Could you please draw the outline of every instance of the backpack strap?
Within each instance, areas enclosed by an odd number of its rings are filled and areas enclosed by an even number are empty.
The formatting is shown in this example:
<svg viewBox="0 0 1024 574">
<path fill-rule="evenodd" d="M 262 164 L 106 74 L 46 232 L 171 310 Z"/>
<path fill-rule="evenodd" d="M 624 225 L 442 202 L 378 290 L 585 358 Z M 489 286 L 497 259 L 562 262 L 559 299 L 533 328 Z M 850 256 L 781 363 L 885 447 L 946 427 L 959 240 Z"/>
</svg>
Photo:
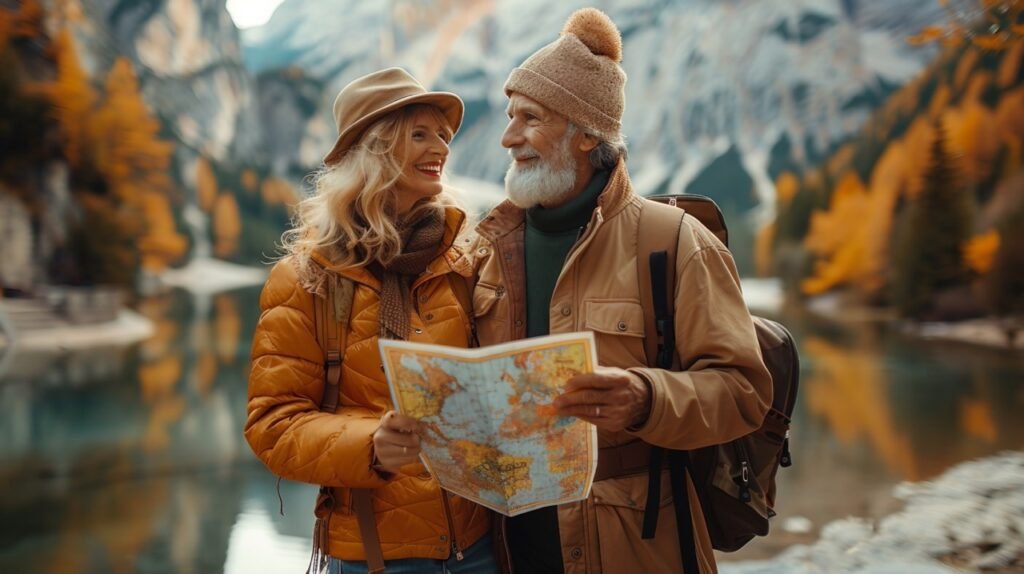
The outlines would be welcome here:
<svg viewBox="0 0 1024 574">
<path fill-rule="evenodd" d="M 664 253 L 668 264 L 660 281 L 664 286 L 666 298 L 670 301 L 674 300 L 675 263 L 678 240 L 666 241 L 666 238 L 678 238 L 685 212 L 682 208 L 643 199 L 638 227 L 637 248 L 637 267 L 641 304 L 644 312 L 645 330 L 644 348 L 648 366 L 657 366 L 659 344 L 663 342 L 658 328 L 654 293 L 645 287 L 652 284 L 651 263 L 650 255 L 660 251 Z M 670 311 L 675 306 L 668 303 L 667 307 Z"/>
<path fill-rule="evenodd" d="M 314 331 L 324 356 L 325 374 L 325 385 L 320 407 L 321 412 L 334 413 L 338 405 L 342 370 L 343 349 L 345 348 L 355 286 L 351 280 L 338 276 L 331 276 L 327 282 L 327 293 L 323 298 L 314 294 Z M 356 515 L 370 574 L 379 574 L 385 571 L 382 551 L 372 506 L 372 489 L 361 489 L 351 488 L 353 510 Z M 313 559 L 310 563 L 326 561 L 328 541 L 328 521 L 333 509 L 333 498 L 329 488 L 321 486 L 320 492 L 330 500 L 330 507 L 326 515 L 327 519 L 317 518 L 314 530 L 314 557 L 320 556 L 320 560 Z M 316 572 L 323 567 L 318 563 Z"/>
<path fill-rule="evenodd" d="M 671 203 L 667 205 L 645 199 L 642 209 L 638 228 L 637 257 L 641 301 L 645 317 L 645 349 L 649 366 L 669 370 L 678 368 L 674 326 L 675 278 L 678 238 L 686 211 Z M 687 488 L 689 456 L 686 451 L 667 450 L 670 476 L 683 572 L 700 573 L 692 522 L 692 515 Z M 642 539 L 651 539 L 655 536 L 659 512 L 661 471 L 666 449 L 652 446 L 648 470 L 648 489 L 642 528 Z M 665 238 L 675 239 L 666 243 Z"/>
<path fill-rule="evenodd" d="M 376 526 L 372 500 L 372 489 L 352 489 L 352 498 L 353 510 L 356 515 L 367 561 L 368 574 L 383 574 L 385 570 L 382 549 Z"/>
<path fill-rule="evenodd" d="M 327 282 L 327 295 L 323 298 L 314 296 L 314 316 L 317 323 L 318 342 L 324 354 L 325 376 L 325 387 L 319 410 L 333 414 L 337 407 L 340 387 L 343 340 L 339 341 L 339 330 L 343 339 L 347 333 L 348 317 L 351 307 L 353 286 L 350 280 L 346 279 L 335 280 L 331 277 Z M 345 329 L 339 329 L 339 323 L 345 325 Z"/>
</svg>

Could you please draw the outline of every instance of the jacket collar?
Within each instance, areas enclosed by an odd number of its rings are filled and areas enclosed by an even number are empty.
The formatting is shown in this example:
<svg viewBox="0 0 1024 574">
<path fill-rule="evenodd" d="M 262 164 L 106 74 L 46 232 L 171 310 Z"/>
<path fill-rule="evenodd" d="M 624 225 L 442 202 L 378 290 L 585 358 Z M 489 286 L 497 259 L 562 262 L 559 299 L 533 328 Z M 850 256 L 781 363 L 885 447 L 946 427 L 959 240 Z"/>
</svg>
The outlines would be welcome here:
<svg viewBox="0 0 1024 574">
<path fill-rule="evenodd" d="M 465 221 L 466 216 L 461 209 L 450 206 L 445 206 L 445 230 L 442 240 L 445 250 L 429 264 L 420 279 L 424 280 L 428 278 L 455 270 L 453 265 L 462 255 L 453 248 L 456 239 Z M 371 273 L 365 266 L 357 265 L 345 265 L 334 263 L 323 250 L 319 249 L 311 253 L 311 259 L 327 271 L 332 272 L 356 282 L 364 284 L 376 290 L 380 289 L 380 280 Z M 414 282 L 419 285 L 421 280 Z"/>
<path fill-rule="evenodd" d="M 620 212 L 632 199 L 634 195 L 624 159 L 620 158 L 610 175 L 608 182 L 598 199 L 595 212 L 600 211 L 603 219 L 610 219 Z M 509 233 L 521 226 L 524 222 L 526 217 L 526 210 L 515 206 L 511 201 L 507 199 L 491 210 L 488 214 L 476 227 L 476 232 L 482 236 L 492 241 Z"/>
</svg>

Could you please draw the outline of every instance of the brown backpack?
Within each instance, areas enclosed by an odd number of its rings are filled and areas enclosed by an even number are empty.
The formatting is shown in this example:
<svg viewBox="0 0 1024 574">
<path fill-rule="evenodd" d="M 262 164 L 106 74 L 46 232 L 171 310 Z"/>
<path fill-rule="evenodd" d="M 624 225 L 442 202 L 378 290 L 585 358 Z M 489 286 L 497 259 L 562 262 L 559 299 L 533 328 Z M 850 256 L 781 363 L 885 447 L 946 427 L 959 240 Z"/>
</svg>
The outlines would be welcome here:
<svg viewBox="0 0 1024 574">
<path fill-rule="evenodd" d="M 794 408 L 799 376 L 799 359 L 794 341 L 787 329 L 777 322 L 760 317 L 753 317 L 755 331 L 764 361 L 771 375 L 774 395 L 771 408 L 759 430 L 729 442 L 686 452 L 652 448 L 650 467 L 652 478 L 660 474 L 664 457 L 668 456 L 682 556 L 686 572 L 698 572 L 688 497 L 685 493 L 685 475 L 689 475 L 695 487 L 714 549 L 734 552 L 756 536 L 767 534 L 771 517 L 775 515 L 776 474 L 779 466 L 788 467 L 791 463 L 788 444 L 790 422 Z M 676 250 L 678 236 L 684 216 L 688 215 L 698 220 L 728 246 L 728 234 L 723 216 L 714 201 L 702 195 L 649 196 L 642 209 L 638 234 L 638 271 L 646 320 L 645 350 L 652 366 L 668 369 L 679 369 L 675 350 L 672 296 L 674 289 Z M 652 539 L 656 528 L 660 481 L 651 479 L 649 488 L 643 535 Z"/>
</svg>

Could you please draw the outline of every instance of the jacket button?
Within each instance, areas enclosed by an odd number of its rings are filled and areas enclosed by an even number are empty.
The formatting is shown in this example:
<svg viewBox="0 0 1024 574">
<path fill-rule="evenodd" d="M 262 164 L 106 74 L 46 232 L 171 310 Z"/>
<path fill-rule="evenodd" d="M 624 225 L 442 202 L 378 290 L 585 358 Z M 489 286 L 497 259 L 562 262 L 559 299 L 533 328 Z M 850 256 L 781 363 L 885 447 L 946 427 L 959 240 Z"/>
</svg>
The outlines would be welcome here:
<svg viewBox="0 0 1024 574">
<path fill-rule="evenodd" d="M 617 327 L 618 331 L 623 332 L 627 330 L 627 325 L 624 321 L 620 321 L 617 325 Z"/>
<path fill-rule="evenodd" d="M 581 548 L 579 547 L 573 547 L 571 550 L 570 555 L 573 560 L 579 560 L 582 556 L 583 553 Z"/>
<path fill-rule="evenodd" d="M 434 316 L 432 313 L 429 313 L 425 315 L 425 319 L 428 321 L 433 320 Z"/>
<path fill-rule="evenodd" d="M 422 334 L 423 330 L 419 328 L 415 328 L 414 331 L 417 334 Z"/>
<path fill-rule="evenodd" d="M 478 254 L 482 256 L 487 255 L 488 251 L 488 249 L 484 247 L 482 247 L 478 249 Z"/>
<path fill-rule="evenodd" d="M 498 297 L 502 297 L 505 293 L 505 287 L 503 286 L 498 286 L 495 291 L 496 296 Z"/>
<path fill-rule="evenodd" d="M 515 326 L 518 327 L 522 327 L 523 323 L 523 321 L 519 319 L 518 318 L 515 322 Z"/>
<path fill-rule="evenodd" d="M 570 306 L 566 305 L 562 307 L 560 311 L 562 316 L 568 316 L 571 314 L 571 310 Z"/>
</svg>

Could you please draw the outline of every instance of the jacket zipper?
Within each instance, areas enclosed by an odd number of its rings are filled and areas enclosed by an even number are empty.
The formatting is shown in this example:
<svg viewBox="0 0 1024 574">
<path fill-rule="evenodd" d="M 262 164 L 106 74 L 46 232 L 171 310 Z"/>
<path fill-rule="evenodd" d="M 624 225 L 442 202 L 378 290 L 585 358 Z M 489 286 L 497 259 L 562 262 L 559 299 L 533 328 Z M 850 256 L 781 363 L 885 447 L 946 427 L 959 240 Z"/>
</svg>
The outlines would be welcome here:
<svg viewBox="0 0 1024 574">
<path fill-rule="evenodd" d="M 566 271 L 574 263 L 578 253 L 585 248 L 596 234 L 596 230 L 604 220 L 600 213 L 596 213 L 595 215 L 581 231 L 578 235 L 578 238 L 568 253 L 559 276 L 556 280 L 555 287 L 552 292 L 557 291 L 558 285 Z M 596 212 L 601 208 L 596 208 Z"/>
<path fill-rule="evenodd" d="M 740 461 L 741 465 L 739 480 L 737 484 L 739 488 L 738 497 L 741 502 L 750 503 L 751 499 L 750 484 L 752 476 L 752 470 L 746 450 L 740 442 L 739 440 L 734 443 L 736 452 Z"/>
<path fill-rule="evenodd" d="M 462 551 L 457 544 L 454 525 L 452 520 L 448 494 L 445 490 L 441 489 L 443 509 L 449 530 L 449 536 L 451 552 L 455 555 L 457 561 L 463 560 L 464 556 Z"/>
</svg>

